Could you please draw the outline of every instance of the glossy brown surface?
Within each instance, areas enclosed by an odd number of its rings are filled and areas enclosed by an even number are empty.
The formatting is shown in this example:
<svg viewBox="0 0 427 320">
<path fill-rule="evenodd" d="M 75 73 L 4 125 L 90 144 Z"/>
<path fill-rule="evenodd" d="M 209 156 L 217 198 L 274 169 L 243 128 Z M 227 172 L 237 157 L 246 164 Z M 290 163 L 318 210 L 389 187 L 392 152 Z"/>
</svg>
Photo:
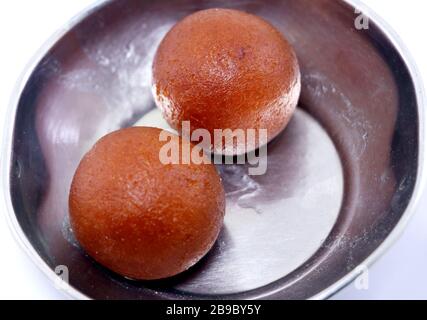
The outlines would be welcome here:
<svg viewBox="0 0 427 320">
<path fill-rule="evenodd" d="M 209 130 L 212 136 L 215 129 L 267 129 L 269 141 L 275 137 L 287 124 L 296 106 L 300 91 L 300 74 L 296 57 L 292 48 L 279 31 L 263 19 L 241 11 L 225 9 L 210 9 L 197 12 L 185 18 L 175 25 L 160 44 L 153 65 L 153 89 L 156 101 L 168 123 L 175 129 L 180 130 L 182 121 L 190 121 L 192 129 L 202 128 Z M 234 150 L 227 146 L 215 146 L 215 151 L 229 154 L 240 147 L 234 142 Z"/>
<path fill-rule="evenodd" d="M 100 139 L 82 160 L 77 170 L 72 183 L 69 201 L 71 223 L 76 237 L 85 250 L 96 260 L 113 271 L 130 278 L 139 279 L 159 279 L 175 275 L 189 268 L 205 255 L 215 242 L 222 225 L 225 206 L 224 191 L 214 165 L 178 164 L 163 165 L 159 159 L 159 151 L 165 143 L 159 141 L 160 129 L 141 127 L 135 127 L 114 132 Z M 174 135 L 174 142 L 189 146 L 189 143 Z"/>
</svg>

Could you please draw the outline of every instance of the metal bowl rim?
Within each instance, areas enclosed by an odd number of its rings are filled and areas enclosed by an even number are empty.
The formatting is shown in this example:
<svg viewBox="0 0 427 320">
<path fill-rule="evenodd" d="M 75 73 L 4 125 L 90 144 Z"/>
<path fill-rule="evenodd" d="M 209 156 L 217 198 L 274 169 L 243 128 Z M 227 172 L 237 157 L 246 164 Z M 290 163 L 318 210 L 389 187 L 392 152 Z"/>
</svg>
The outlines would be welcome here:
<svg viewBox="0 0 427 320">
<path fill-rule="evenodd" d="M 56 43 L 69 31 L 80 22 L 111 0 L 97 0 L 72 18 L 68 23 L 54 33 L 41 47 L 31 59 L 18 79 L 11 97 L 5 119 L 2 163 L 2 183 L 4 191 L 6 210 L 5 215 L 10 229 L 15 239 L 20 246 L 48 279 L 52 283 L 58 283 L 58 278 L 56 274 L 37 253 L 21 227 L 13 208 L 10 190 L 10 180 L 14 123 L 9 120 L 15 118 L 19 100 L 26 84 L 37 65 L 52 47 Z M 341 0 L 361 12 L 377 25 L 400 55 L 408 69 L 415 88 L 418 115 L 419 139 L 418 169 L 415 186 L 409 204 L 397 224 L 391 232 L 375 251 L 359 265 L 369 267 L 382 256 L 401 235 L 417 207 L 426 183 L 427 176 L 425 170 L 424 159 L 426 159 L 425 132 L 426 114 L 422 107 L 426 101 L 425 90 L 420 72 L 411 54 L 395 31 L 380 17 L 371 9 L 359 0 Z M 336 293 L 356 278 L 360 272 L 357 267 L 332 285 L 310 298 L 315 300 L 326 299 Z M 91 299 L 70 285 L 65 283 L 57 288 L 68 297 L 75 299 Z"/>
</svg>

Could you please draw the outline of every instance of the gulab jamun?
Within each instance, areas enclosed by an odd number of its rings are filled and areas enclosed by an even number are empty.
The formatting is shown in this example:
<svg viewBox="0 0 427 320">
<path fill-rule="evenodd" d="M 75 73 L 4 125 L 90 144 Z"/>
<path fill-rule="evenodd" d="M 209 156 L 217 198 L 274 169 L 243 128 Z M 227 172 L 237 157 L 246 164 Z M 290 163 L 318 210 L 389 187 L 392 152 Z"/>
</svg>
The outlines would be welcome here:
<svg viewBox="0 0 427 320">
<path fill-rule="evenodd" d="M 141 280 L 161 279 L 175 275 L 188 269 L 204 256 L 212 247 L 220 231 L 223 221 L 225 206 L 225 197 L 220 178 L 214 165 L 207 163 L 165 164 L 160 160 L 159 151 L 165 143 L 159 140 L 161 129 L 145 127 L 133 127 L 111 133 L 100 139 L 82 159 L 73 178 L 69 198 L 70 222 L 76 238 L 88 254 L 104 266 L 119 274 L 132 279 Z M 171 140 L 185 149 L 193 150 L 196 146 L 176 135 L 171 135 Z"/>
<path fill-rule="evenodd" d="M 183 121 L 190 121 L 191 132 L 198 128 L 206 129 L 214 137 L 214 129 L 255 129 L 255 133 L 263 128 L 267 133 L 267 141 L 271 140 L 285 128 L 295 110 L 301 89 L 299 65 L 293 48 L 280 32 L 268 22 L 254 15 L 235 10 L 225 9 L 208 9 L 191 14 L 176 24 L 166 35 L 158 47 L 153 64 L 153 92 L 156 103 L 171 127 L 180 132 Z M 237 142 L 233 139 L 232 146 L 222 143 L 219 148 L 215 145 L 210 145 L 214 152 L 228 155 L 239 153 Z M 253 149 L 260 146 L 256 143 Z"/>
</svg>

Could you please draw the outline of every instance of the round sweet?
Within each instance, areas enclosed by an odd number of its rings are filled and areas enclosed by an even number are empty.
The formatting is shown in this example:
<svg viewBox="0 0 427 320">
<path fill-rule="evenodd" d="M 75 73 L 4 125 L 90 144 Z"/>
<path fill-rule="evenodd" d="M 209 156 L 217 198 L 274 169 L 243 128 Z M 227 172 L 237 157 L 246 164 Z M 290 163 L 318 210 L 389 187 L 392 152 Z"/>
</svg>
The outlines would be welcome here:
<svg viewBox="0 0 427 320">
<path fill-rule="evenodd" d="M 296 56 L 292 47 L 278 30 L 266 21 L 256 16 L 235 10 L 223 9 L 210 9 L 197 12 L 188 16 L 176 24 L 166 35 L 159 46 L 153 64 L 153 92 L 156 103 L 171 127 L 180 131 L 183 121 L 191 121 L 191 132 L 198 128 L 207 129 L 214 138 L 214 129 L 255 129 L 258 134 L 260 129 L 267 129 L 268 142 L 281 132 L 286 126 L 295 110 L 301 89 L 299 68 Z M 225 154 L 241 153 L 235 139 L 230 146 L 225 142 L 213 148 L 215 152 Z"/>
<path fill-rule="evenodd" d="M 82 160 L 74 176 L 69 197 L 69 205 L 71 226 L 78 241 L 88 254 L 104 266 L 128 278 L 142 280 L 160 279 L 173 276 L 189 268 L 202 258 L 212 247 L 222 226 L 225 207 L 225 195 L 219 176 L 213 164 L 165 164 L 160 159 L 160 151 L 166 143 L 159 140 L 161 129 L 142 127 L 134 127 L 114 132 L 100 139 Z M 176 143 L 184 150 L 192 150 L 197 147 L 175 135 L 171 135 L 170 142 Z"/>
</svg>

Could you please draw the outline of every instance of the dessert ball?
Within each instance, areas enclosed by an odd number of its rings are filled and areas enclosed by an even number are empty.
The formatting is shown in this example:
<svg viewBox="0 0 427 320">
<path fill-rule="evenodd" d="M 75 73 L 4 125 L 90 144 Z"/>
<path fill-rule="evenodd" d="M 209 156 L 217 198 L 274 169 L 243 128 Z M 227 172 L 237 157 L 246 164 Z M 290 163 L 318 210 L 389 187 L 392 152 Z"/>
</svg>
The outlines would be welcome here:
<svg viewBox="0 0 427 320">
<path fill-rule="evenodd" d="M 153 65 L 153 93 L 157 104 L 171 127 L 180 131 L 183 121 L 190 121 L 191 131 L 201 128 L 208 130 L 213 138 L 215 129 L 244 129 L 256 129 L 257 137 L 260 129 L 267 133 L 268 141 L 280 133 L 288 123 L 296 107 L 300 92 L 300 72 L 296 56 L 292 47 L 278 30 L 266 21 L 256 16 L 235 10 L 223 9 L 210 9 L 197 12 L 188 16 L 174 26 L 163 39 L 156 53 Z M 240 153 L 238 143 L 234 139 L 231 146 L 224 142 L 220 148 L 214 144 L 214 151 L 223 154 Z"/>
<path fill-rule="evenodd" d="M 213 164 L 173 164 L 164 164 L 159 155 L 166 142 L 160 142 L 160 129 L 144 127 L 134 127 L 114 132 L 100 139 L 84 157 L 79 165 L 72 182 L 69 200 L 71 226 L 78 241 L 88 254 L 101 264 L 117 273 L 132 279 L 144 280 L 159 279 L 173 276 L 191 267 L 207 253 L 213 245 L 222 226 L 225 207 L 225 194 L 218 174 Z M 197 147 L 175 135 L 171 135 L 170 142 L 176 143 L 184 150 L 192 150 Z"/>
</svg>

